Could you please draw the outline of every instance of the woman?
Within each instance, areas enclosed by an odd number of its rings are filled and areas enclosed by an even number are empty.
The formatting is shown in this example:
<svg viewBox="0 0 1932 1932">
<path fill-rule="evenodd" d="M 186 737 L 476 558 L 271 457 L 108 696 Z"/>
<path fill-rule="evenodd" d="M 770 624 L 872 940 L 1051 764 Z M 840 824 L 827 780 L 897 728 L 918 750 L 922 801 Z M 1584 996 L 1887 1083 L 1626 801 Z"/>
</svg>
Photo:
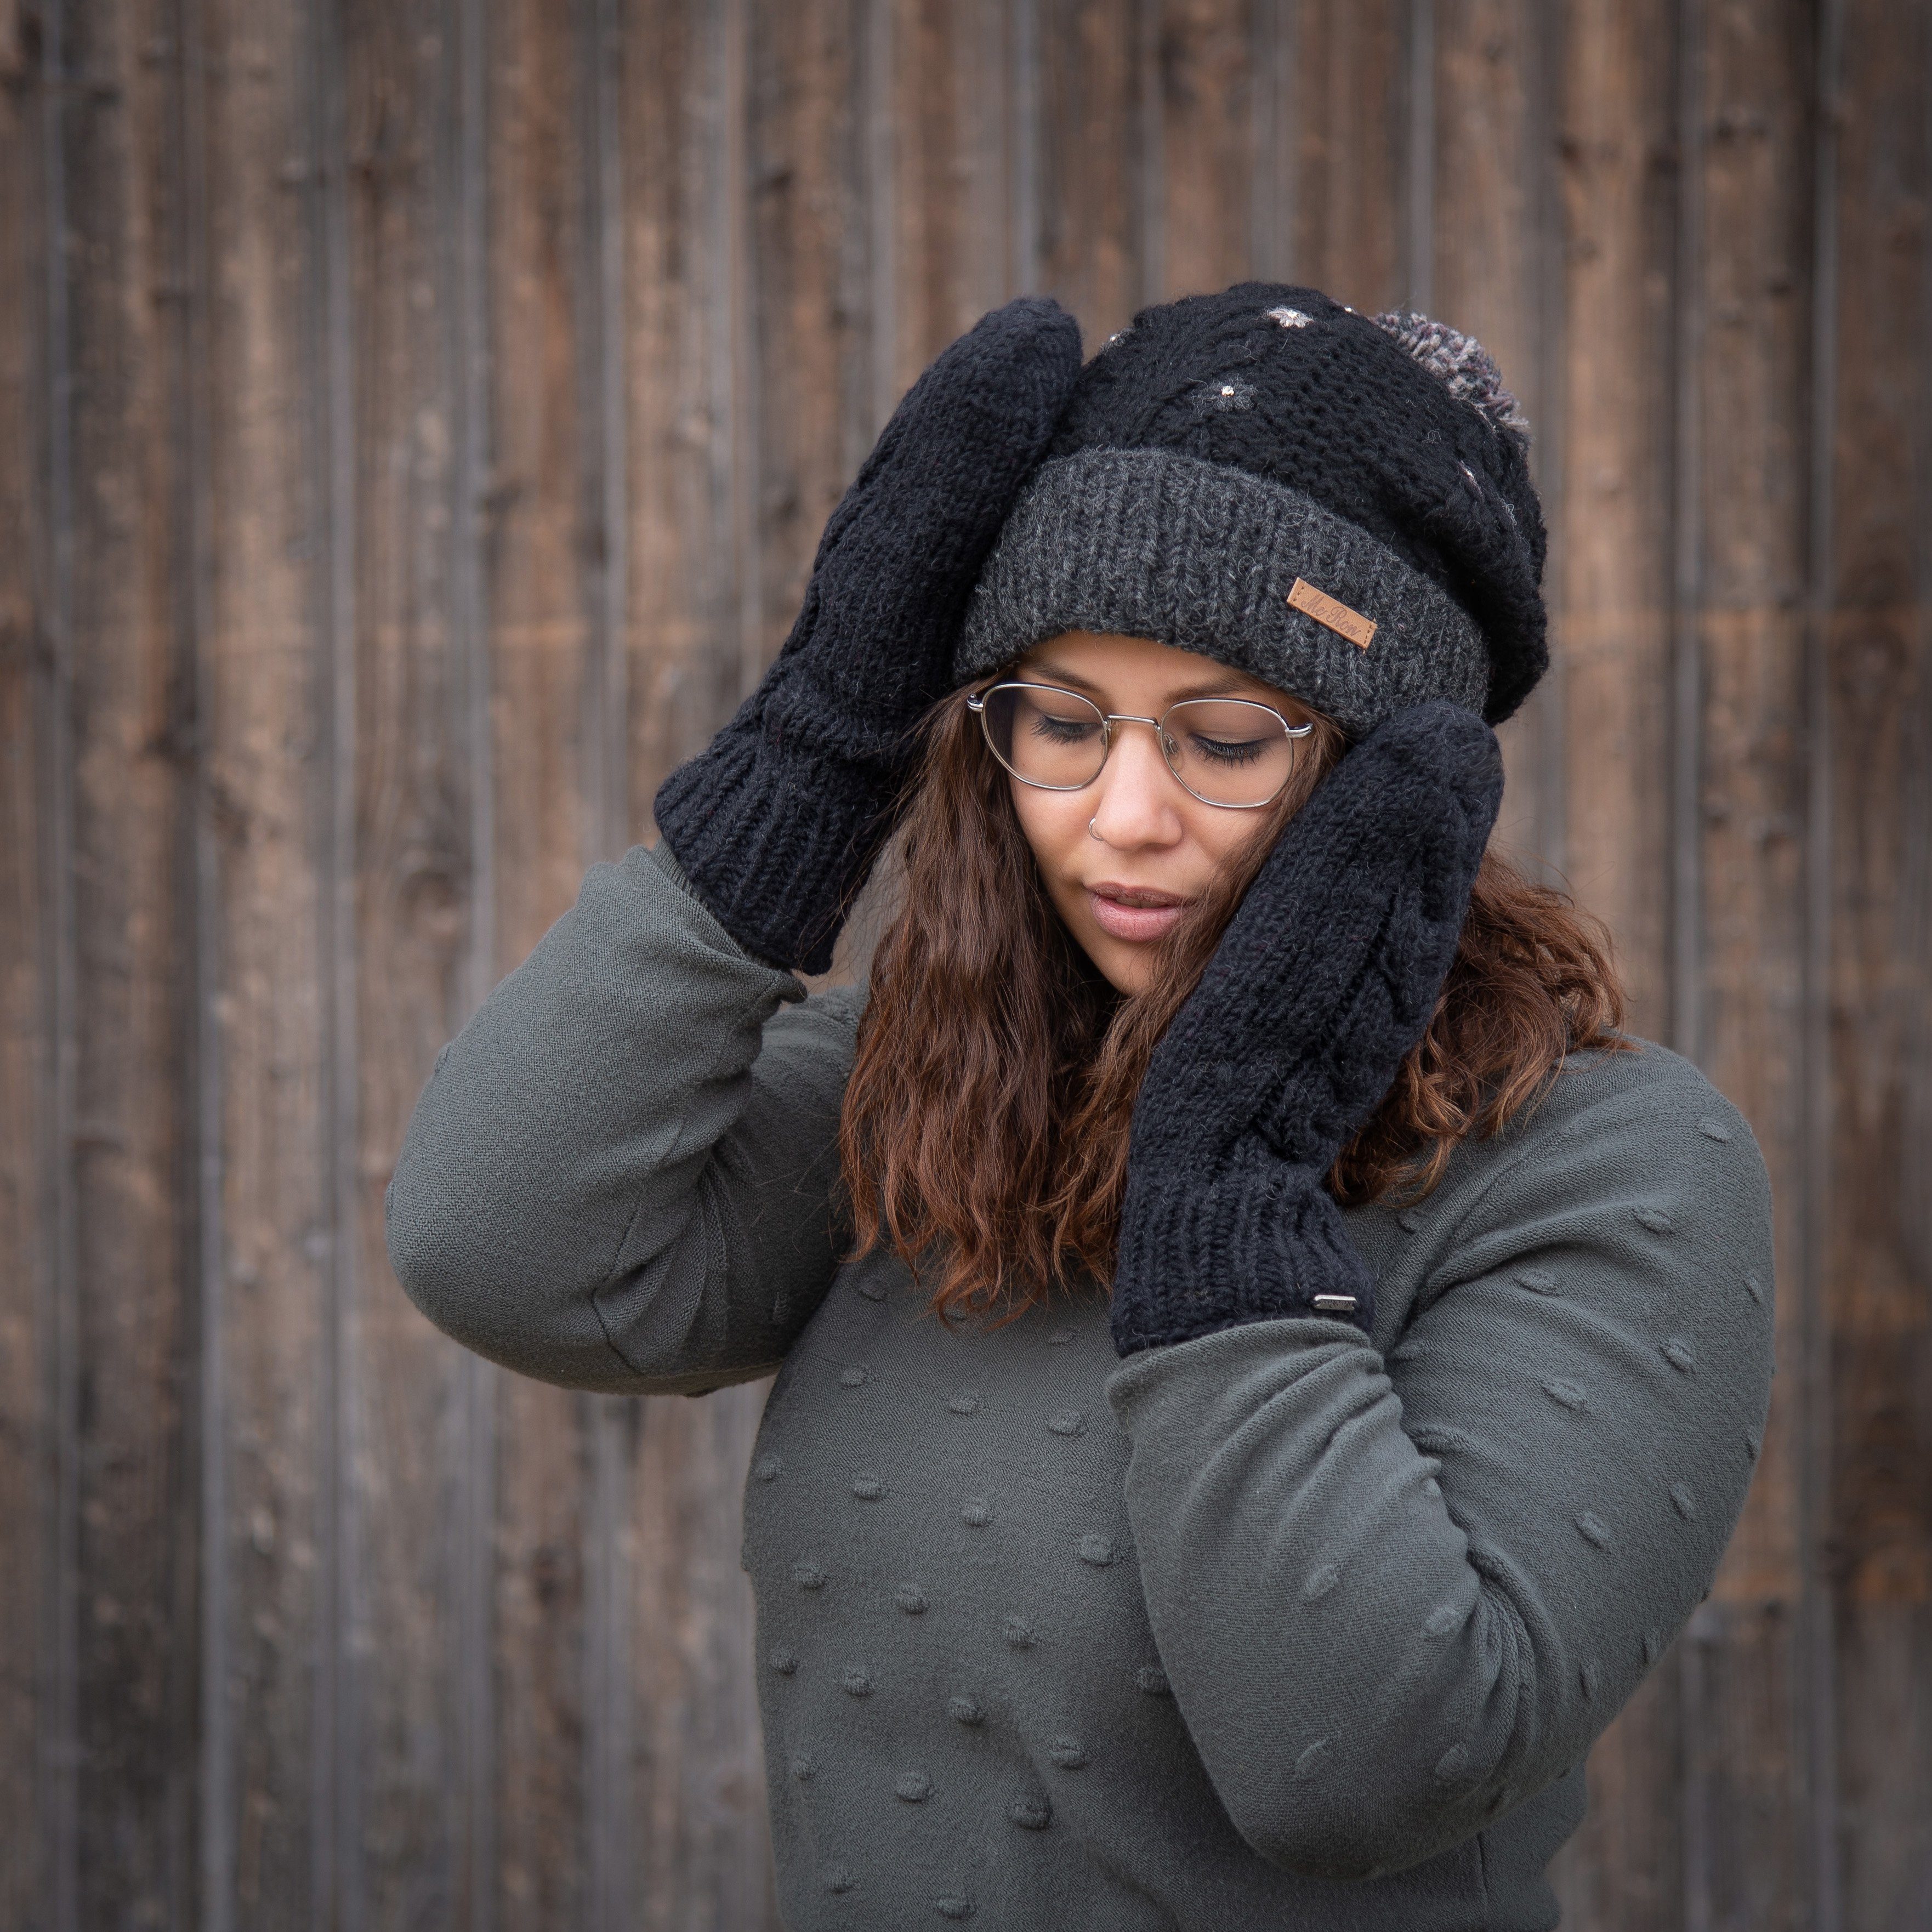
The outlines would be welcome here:
<svg viewBox="0 0 1932 1932">
<path fill-rule="evenodd" d="M 1750 1478 L 1770 1376 L 1768 1198 L 1745 1124 L 1683 1060 L 1616 1033 L 1616 988 L 1588 925 L 1484 854 L 1502 789 L 1492 734 L 1543 669 L 1542 534 L 1520 418 L 1476 346 L 1420 317 L 1363 318 L 1311 290 L 1249 285 L 1148 311 L 1082 370 L 1074 326 L 1049 302 L 1016 302 L 954 344 L 915 386 L 827 527 L 799 622 L 760 691 L 658 797 L 662 846 L 592 870 L 579 902 L 448 1048 L 416 1112 L 389 1198 L 398 1273 L 430 1318 L 492 1360 L 573 1387 L 695 1393 L 779 1367 L 747 1484 L 746 1527 L 780 1888 L 790 1925 L 1459 1928 L 1555 1924 L 1544 1867 L 1582 1815 L 1585 1752 L 1706 1591 Z M 863 993 L 806 992 L 885 836 L 901 832 L 904 900 Z"/>
</svg>

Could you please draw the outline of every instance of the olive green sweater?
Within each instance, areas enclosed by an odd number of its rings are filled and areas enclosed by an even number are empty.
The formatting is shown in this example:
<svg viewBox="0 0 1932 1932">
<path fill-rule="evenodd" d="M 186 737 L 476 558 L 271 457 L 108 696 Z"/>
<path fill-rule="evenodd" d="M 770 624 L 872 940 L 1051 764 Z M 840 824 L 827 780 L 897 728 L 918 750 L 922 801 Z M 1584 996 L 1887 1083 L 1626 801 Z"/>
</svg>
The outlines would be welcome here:
<svg viewBox="0 0 1932 1932">
<path fill-rule="evenodd" d="M 745 1552 L 758 1603 L 760 1696 L 781 1897 L 790 1927 L 898 1928 L 952 1920 L 1053 1932 L 1549 1928 L 1558 1915 L 1543 1869 L 1582 1815 L 1585 1753 L 1707 1590 L 1752 1474 L 1771 1376 L 1771 1238 L 1766 1173 L 1746 1124 L 1689 1064 L 1653 1046 L 1575 1062 L 1504 1135 L 1458 1149 L 1442 1186 L 1418 1206 L 1352 1210 L 1350 1231 L 1378 1281 L 1375 1336 L 1320 1318 L 1263 1322 L 1118 1360 L 1101 1294 L 1065 1296 L 997 1330 L 937 1320 L 890 1258 L 842 1265 L 833 1143 L 860 997 L 816 994 L 746 955 L 682 885 L 668 857 L 640 850 L 589 874 L 579 902 L 447 1048 L 418 1106 L 388 1196 L 390 1250 L 407 1292 L 440 1327 L 500 1364 L 570 1387 L 686 1394 L 779 1370 L 747 1481 Z"/>
</svg>

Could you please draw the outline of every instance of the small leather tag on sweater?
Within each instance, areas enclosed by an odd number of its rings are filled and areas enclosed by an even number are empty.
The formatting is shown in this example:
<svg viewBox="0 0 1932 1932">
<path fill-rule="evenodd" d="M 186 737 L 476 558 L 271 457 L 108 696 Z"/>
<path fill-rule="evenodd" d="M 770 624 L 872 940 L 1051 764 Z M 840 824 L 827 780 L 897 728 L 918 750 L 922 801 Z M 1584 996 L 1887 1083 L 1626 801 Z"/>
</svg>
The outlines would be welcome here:
<svg viewBox="0 0 1932 1932">
<path fill-rule="evenodd" d="M 1368 648 L 1378 628 L 1377 623 L 1298 577 L 1286 600 L 1288 604 L 1365 650 Z"/>
</svg>

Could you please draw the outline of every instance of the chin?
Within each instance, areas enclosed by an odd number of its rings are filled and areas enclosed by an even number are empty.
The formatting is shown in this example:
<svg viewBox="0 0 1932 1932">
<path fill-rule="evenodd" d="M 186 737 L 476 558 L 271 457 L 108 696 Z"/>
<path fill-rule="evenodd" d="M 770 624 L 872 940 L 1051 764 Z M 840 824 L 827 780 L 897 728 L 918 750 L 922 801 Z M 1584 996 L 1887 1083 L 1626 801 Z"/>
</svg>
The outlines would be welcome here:
<svg viewBox="0 0 1932 1932">
<path fill-rule="evenodd" d="M 1146 951 L 1113 941 L 1098 946 L 1087 944 L 1083 947 L 1096 967 L 1115 990 L 1124 996 L 1136 996 L 1146 990 L 1153 979 L 1152 962 Z"/>
</svg>

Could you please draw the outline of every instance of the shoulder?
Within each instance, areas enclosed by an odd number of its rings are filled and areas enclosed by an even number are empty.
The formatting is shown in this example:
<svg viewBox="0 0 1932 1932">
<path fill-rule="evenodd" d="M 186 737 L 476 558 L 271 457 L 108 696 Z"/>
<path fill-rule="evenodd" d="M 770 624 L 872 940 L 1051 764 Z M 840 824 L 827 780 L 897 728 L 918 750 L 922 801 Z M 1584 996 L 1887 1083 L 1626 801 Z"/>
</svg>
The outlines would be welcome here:
<svg viewBox="0 0 1932 1932">
<path fill-rule="evenodd" d="M 1654 1043 L 1631 1038 L 1622 1050 L 1573 1055 L 1550 1078 L 1542 1091 L 1498 1133 L 1458 1146 L 1437 1189 L 1419 1203 L 1385 1202 L 1350 1211 L 1351 1226 L 1388 1290 L 1388 1318 L 1397 1325 L 1448 1289 L 1498 1270 L 1530 1287 L 1585 1260 L 1666 1295 L 1679 1291 L 1687 1278 L 1714 1271 L 1734 1274 L 1751 1292 L 1739 1314 L 1768 1313 L 1772 1276 L 1772 1206 L 1766 1168 L 1747 1120 L 1690 1061 Z"/>
<path fill-rule="evenodd" d="M 1769 1297 L 1772 1208 L 1766 1164 L 1746 1119 L 1690 1060 L 1656 1044 L 1632 1038 L 1622 1050 L 1574 1056 L 1553 1075 L 1545 1091 L 1496 1136 L 1459 1148 L 1429 1218 L 1436 1238 L 1426 1268 L 1438 1287 L 1496 1266 L 1502 1258 L 1553 1247 L 1592 1250 L 1604 1258 L 1660 1280 L 1716 1266 L 1739 1268 Z"/>
<path fill-rule="evenodd" d="M 1571 1055 L 1550 1076 L 1542 1090 L 1496 1135 L 1458 1148 L 1444 1182 L 1445 1192 L 1472 1202 L 1500 1189 L 1514 1196 L 1546 1186 L 1562 1192 L 1586 1173 L 1606 1184 L 1623 1179 L 1660 1185 L 1675 1194 L 1705 1178 L 1713 1186 L 1764 1173 L 1762 1159 L 1748 1120 L 1690 1060 L 1654 1042 L 1628 1036 L 1619 1049 Z"/>
<path fill-rule="evenodd" d="M 1708 1138 L 1740 1137 L 1756 1146 L 1743 1116 L 1692 1061 L 1660 1045 L 1633 1036 L 1622 1036 L 1620 1049 L 1595 1051 L 1570 1055 L 1552 1075 L 1543 1093 L 1497 1138 L 1504 1147 L 1547 1132 L 1570 1132 L 1593 1117 L 1606 1126 L 1626 1114 L 1666 1115 L 1706 1125 Z"/>
</svg>

